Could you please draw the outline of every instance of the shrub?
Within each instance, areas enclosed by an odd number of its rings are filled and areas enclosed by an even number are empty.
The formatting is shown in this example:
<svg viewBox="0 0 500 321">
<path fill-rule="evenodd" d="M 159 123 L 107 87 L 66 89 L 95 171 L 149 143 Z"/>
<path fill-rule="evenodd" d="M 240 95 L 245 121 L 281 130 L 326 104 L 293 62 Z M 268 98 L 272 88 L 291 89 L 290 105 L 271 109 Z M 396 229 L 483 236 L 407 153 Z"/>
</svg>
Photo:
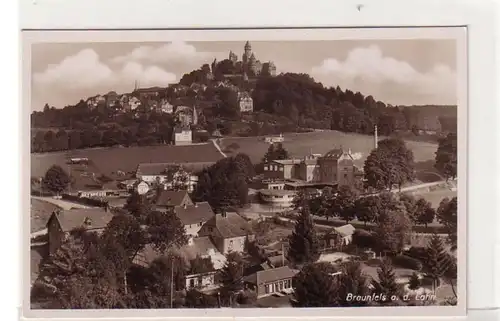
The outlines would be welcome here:
<svg viewBox="0 0 500 321">
<path fill-rule="evenodd" d="M 422 265 L 421 261 L 412 257 L 405 255 L 397 255 L 399 256 L 392 257 L 392 261 L 393 265 L 403 268 L 415 270 L 419 271 L 422 269 Z"/>
<path fill-rule="evenodd" d="M 415 273 L 413 273 L 409 280 L 409 289 L 414 290 L 420 287 L 421 283 L 419 278 L 417 274 Z"/>
<path fill-rule="evenodd" d="M 425 261 L 425 259 L 427 256 L 427 249 L 424 247 L 412 247 L 407 251 L 406 250 L 405 255 L 421 261 Z"/>
<path fill-rule="evenodd" d="M 361 229 L 356 229 L 353 235 L 353 244 L 361 248 L 369 248 L 373 246 L 375 244 L 377 244 L 377 240 L 371 232 Z"/>
<path fill-rule="evenodd" d="M 240 292 L 237 297 L 237 302 L 240 304 L 249 304 L 254 303 L 257 299 L 257 294 L 255 291 L 249 290 L 245 290 L 241 292 Z"/>
</svg>

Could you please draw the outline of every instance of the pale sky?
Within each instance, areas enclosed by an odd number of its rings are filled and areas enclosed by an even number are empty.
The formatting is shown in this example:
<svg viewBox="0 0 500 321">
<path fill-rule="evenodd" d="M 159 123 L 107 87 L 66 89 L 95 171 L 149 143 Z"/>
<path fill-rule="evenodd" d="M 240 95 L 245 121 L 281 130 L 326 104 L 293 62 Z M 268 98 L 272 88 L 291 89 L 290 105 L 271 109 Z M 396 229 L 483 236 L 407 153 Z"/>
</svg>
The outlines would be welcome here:
<svg viewBox="0 0 500 321">
<path fill-rule="evenodd" d="M 326 86 L 338 86 L 372 96 L 376 99 L 392 105 L 434 104 L 457 105 L 457 85 L 456 44 L 454 39 L 446 40 L 345 40 L 323 41 L 254 41 L 250 39 L 253 52 L 261 62 L 272 61 L 276 64 L 278 72 L 288 72 L 307 73 Z M 165 86 L 179 81 L 183 74 L 198 68 L 204 63 L 210 63 L 216 58 L 220 60 L 227 58 L 230 49 L 241 59 L 245 42 L 210 42 L 128 43 L 57 43 L 35 44 L 32 48 L 32 110 L 42 110 L 45 103 L 60 108 L 97 94 L 104 94 L 112 90 L 118 93 L 133 91 L 135 80 L 143 87 Z"/>
</svg>

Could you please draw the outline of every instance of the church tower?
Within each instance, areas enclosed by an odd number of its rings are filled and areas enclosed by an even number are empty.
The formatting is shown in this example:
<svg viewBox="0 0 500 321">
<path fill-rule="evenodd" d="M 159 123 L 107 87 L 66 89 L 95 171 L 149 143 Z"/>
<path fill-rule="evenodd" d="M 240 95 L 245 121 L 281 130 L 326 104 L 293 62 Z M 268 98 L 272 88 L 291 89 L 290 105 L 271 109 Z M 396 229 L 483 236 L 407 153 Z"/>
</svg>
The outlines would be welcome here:
<svg viewBox="0 0 500 321">
<path fill-rule="evenodd" d="M 378 129 L 376 124 L 374 127 L 374 149 L 377 149 L 378 147 Z"/>
</svg>

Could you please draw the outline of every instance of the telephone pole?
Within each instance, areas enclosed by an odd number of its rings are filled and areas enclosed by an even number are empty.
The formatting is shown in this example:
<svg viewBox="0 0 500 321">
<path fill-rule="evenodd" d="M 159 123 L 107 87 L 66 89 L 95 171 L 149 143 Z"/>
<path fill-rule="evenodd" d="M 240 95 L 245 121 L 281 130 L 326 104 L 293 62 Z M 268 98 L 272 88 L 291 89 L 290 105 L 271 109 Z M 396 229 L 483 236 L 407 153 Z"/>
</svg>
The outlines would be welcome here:
<svg viewBox="0 0 500 321">
<path fill-rule="evenodd" d="M 173 280 L 174 272 L 173 274 L 174 266 L 174 258 L 172 258 L 171 271 L 170 289 L 170 308 L 173 308 Z"/>
</svg>

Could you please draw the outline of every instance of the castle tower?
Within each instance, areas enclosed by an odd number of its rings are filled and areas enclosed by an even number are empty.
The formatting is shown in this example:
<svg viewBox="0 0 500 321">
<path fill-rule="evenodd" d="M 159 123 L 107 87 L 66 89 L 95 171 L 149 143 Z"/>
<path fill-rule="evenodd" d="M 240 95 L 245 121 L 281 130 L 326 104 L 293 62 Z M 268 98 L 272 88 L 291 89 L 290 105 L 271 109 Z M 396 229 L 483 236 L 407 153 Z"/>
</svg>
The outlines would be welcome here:
<svg viewBox="0 0 500 321">
<path fill-rule="evenodd" d="M 375 125 L 374 128 L 374 148 L 377 149 L 378 147 L 378 132 L 377 125 Z"/>
<path fill-rule="evenodd" d="M 249 62 L 248 61 L 250 57 L 252 54 L 252 49 L 250 44 L 249 41 L 247 41 L 244 47 L 244 53 L 242 57 L 242 61 L 244 65 L 245 64 Z"/>
</svg>

